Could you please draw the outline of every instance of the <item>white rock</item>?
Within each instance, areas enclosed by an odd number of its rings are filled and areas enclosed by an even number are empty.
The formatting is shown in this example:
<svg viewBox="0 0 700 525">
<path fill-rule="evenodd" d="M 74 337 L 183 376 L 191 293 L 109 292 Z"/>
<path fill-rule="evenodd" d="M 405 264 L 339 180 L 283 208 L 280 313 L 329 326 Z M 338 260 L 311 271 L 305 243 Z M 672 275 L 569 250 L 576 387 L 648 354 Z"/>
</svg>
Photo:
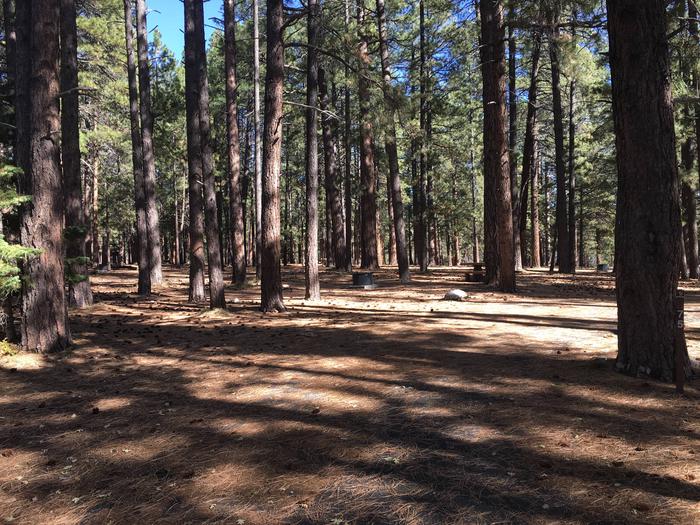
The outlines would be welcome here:
<svg viewBox="0 0 700 525">
<path fill-rule="evenodd" d="M 462 301 L 466 300 L 469 296 L 466 292 L 460 289 L 455 289 L 450 291 L 444 296 L 444 300 L 451 301 Z"/>
</svg>

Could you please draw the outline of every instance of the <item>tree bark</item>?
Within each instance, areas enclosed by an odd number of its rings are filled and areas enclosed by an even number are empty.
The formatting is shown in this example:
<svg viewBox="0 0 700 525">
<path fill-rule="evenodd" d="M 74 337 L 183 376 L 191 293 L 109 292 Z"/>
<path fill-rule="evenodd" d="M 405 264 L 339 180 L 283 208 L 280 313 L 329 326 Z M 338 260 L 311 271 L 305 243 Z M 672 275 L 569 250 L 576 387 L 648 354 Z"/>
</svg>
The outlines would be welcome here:
<svg viewBox="0 0 700 525">
<path fill-rule="evenodd" d="M 322 112 L 322 130 L 324 154 L 325 185 L 330 211 L 331 246 L 336 269 L 340 270 L 345 267 L 347 255 L 346 250 L 345 227 L 343 219 L 342 200 L 339 187 L 338 164 L 337 127 L 334 123 L 334 118 L 328 113 L 329 109 L 336 107 L 329 100 L 324 69 L 319 69 L 318 79 L 319 85 L 320 107 Z"/>
<path fill-rule="evenodd" d="M 527 245 L 525 241 L 527 228 L 528 194 L 531 179 L 533 179 L 536 168 L 535 158 L 538 129 L 537 122 L 538 80 L 541 46 L 541 35 L 536 31 L 533 35 L 533 48 L 531 58 L 530 81 L 528 92 L 528 101 L 524 142 L 523 160 L 520 189 L 520 213 L 518 226 L 520 231 L 521 253 L 521 261 L 527 261 Z M 532 254 L 529 261 L 532 266 L 539 267 L 539 247 L 535 258 L 534 243 L 531 243 Z M 536 195 L 532 196 L 536 201 Z"/>
<path fill-rule="evenodd" d="M 196 25 L 195 0 L 188 0 L 184 3 L 185 37 L 185 89 L 187 121 L 187 147 L 189 202 L 189 248 L 190 258 L 189 281 L 189 301 L 194 302 L 204 302 L 206 298 L 204 283 L 205 257 L 204 250 L 204 219 L 202 190 L 203 172 L 201 134 L 201 110 L 199 98 L 199 74 L 197 62 L 199 58 Z"/>
<path fill-rule="evenodd" d="M 318 60 L 319 20 L 320 10 L 318 0 L 308 0 L 307 33 L 308 46 L 307 55 L 306 112 L 306 250 L 305 273 L 305 299 L 310 300 L 320 300 L 320 294 L 318 248 L 318 183 L 319 176 L 318 167 L 318 111 L 316 106 L 318 102 Z"/>
<path fill-rule="evenodd" d="M 280 262 L 280 209 L 279 184 L 281 169 L 281 162 L 283 117 L 284 52 L 283 37 L 283 0 L 267 0 L 267 57 L 263 146 L 262 213 L 261 258 L 261 311 L 266 312 L 285 312 L 282 295 L 282 286 Z"/>
<path fill-rule="evenodd" d="M 692 279 L 698 279 L 698 239 L 697 216 L 695 197 L 695 193 L 688 182 L 683 182 L 681 188 L 681 196 L 686 229 L 685 250 L 688 269 L 688 276 Z"/>
<path fill-rule="evenodd" d="M 137 48 L 140 104 L 141 130 L 143 149 L 143 161 L 144 183 L 148 228 L 149 263 L 151 275 L 151 283 L 157 285 L 162 283 L 161 243 L 160 234 L 159 214 L 157 205 L 156 186 L 155 155 L 153 141 L 153 119 L 151 105 L 150 66 L 149 68 L 146 11 L 145 0 L 136 0 L 136 14 Z"/>
<path fill-rule="evenodd" d="M 567 203 L 564 141 L 563 114 L 560 81 L 560 68 L 559 63 L 560 55 L 558 38 L 559 40 L 558 17 L 554 16 L 549 20 L 553 27 L 549 36 L 549 48 L 550 58 L 555 144 L 556 192 L 556 226 L 558 247 L 559 269 L 560 273 L 572 273 L 572 266 L 570 258 L 568 223 L 567 216 Z"/>
<path fill-rule="evenodd" d="M 263 142 L 262 132 L 260 92 L 260 44 L 259 21 L 259 0 L 253 0 L 253 73 L 254 95 L 254 149 L 255 153 L 254 158 L 255 162 L 254 167 L 255 223 L 255 257 L 256 279 L 261 280 L 261 258 L 262 246 L 261 242 L 262 228 L 262 200 L 263 184 L 262 180 L 263 158 L 262 148 Z"/>
<path fill-rule="evenodd" d="M 63 94 L 61 100 L 61 142 L 65 212 L 66 265 L 68 266 L 68 302 L 70 306 L 81 308 L 91 305 L 93 300 L 86 262 L 85 237 L 87 229 L 84 221 L 80 156 L 78 85 L 77 29 L 75 0 L 61 0 L 61 90 Z"/>
<path fill-rule="evenodd" d="M 517 188 L 517 154 L 516 150 L 517 142 L 517 88 L 516 65 L 517 46 L 513 24 L 508 23 L 508 105 L 509 127 L 509 166 L 512 210 L 513 214 L 513 234 L 515 265 L 516 270 L 522 270 L 523 263 L 521 243 L 523 243 L 518 225 L 521 203 L 521 193 Z M 509 20 L 513 17 L 512 8 L 509 12 Z"/>
<path fill-rule="evenodd" d="M 531 261 L 532 267 L 537 268 L 541 266 L 540 226 L 539 217 L 539 183 L 540 165 L 537 153 L 537 141 L 535 141 L 533 156 L 533 165 L 531 169 L 532 176 L 531 183 L 531 201 L 530 206 L 531 228 Z"/>
<path fill-rule="evenodd" d="M 204 27 L 203 0 L 185 0 L 186 4 L 190 2 L 194 3 L 194 43 L 197 54 L 197 59 L 194 65 L 197 69 L 197 92 L 199 107 L 199 125 L 204 201 L 205 225 L 207 256 L 210 292 L 210 308 L 225 308 L 225 299 L 222 264 L 219 222 L 211 141 L 209 106 L 209 89 L 207 67 L 206 47 Z"/>
<path fill-rule="evenodd" d="M 426 63 L 425 12 L 424 0 L 419 0 L 419 120 L 420 128 L 417 190 L 416 229 L 415 235 L 417 239 L 416 246 L 416 256 L 421 273 L 427 272 L 429 261 L 429 256 L 426 185 L 427 159 L 427 96 Z"/>
<path fill-rule="evenodd" d="M 351 167 L 352 157 L 351 114 L 350 73 L 349 62 L 350 64 L 350 53 L 346 52 L 345 56 L 346 62 L 344 72 L 345 85 L 344 88 L 344 147 L 345 153 L 344 172 L 344 180 L 345 228 L 345 241 L 346 249 L 345 270 L 349 272 L 352 271 L 353 252 L 353 227 L 352 204 L 352 171 Z M 347 28 L 350 24 L 350 17 L 349 0 L 345 0 L 345 6 L 344 21 Z"/>
<path fill-rule="evenodd" d="M 371 109 L 371 100 L 368 75 L 370 60 L 368 53 L 369 40 L 368 29 L 365 17 L 365 11 L 364 0 L 359 0 L 357 7 L 357 16 L 359 36 L 359 42 L 357 50 L 359 66 L 358 71 L 358 94 L 360 109 L 360 121 L 361 129 L 360 152 L 361 162 L 360 167 L 362 196 L 361 201 L 361 268 L 371 270 L 378 269 L 379 265 L 377 250 L 377 226 L 376 215 L 377 211 L 376 194 L 376 174 L 374 165 L 373 138 L 372 124 L 370 115 Z"/>
<path fill-rule="evenodd" d="M 19 165 L 24 171 L 22 185 L 32 197 L 31 203 L 24 205 L 22 211 L 21 240 L 24 246 L 41 250 L 38 256 L 25 260 L 23 272 L 26 277 L 22 287 L 22 346 L 24 350 L 43 353 L 63 350 L 70 344 L 64 283 L 63 194 L 59 149 L 59 133 L 61 124 L 59 106 L 60 83 L 59 78 L 59 36 L 60 0 L 32 0 L 19 3 L 17 13 L 18 42 L 18 59 L 29 60 L 29 75 L 18 75 L 17 92 L 29 99 L 28 128 L 22 130 L 21 139 L 29 141 L 18 148 L 29 153 L 27 157 L 19 157 L 28 163 Z M 29 48 L 19 49 L 28 44 Z"/>
<path fill-rule="evenodd" d="M 576 215 L 576 177 L 575 154 L 575 139 L 576 127 L 574 115 L 575 105 L 575 94 L 576 82 L 573 78 L 569 84 L 569 133 L 568 170 L 569 174 L 568 187 L 568 227 L 569 249 L 569 257 L 571 273 L 575 273 L 577 265 L 577 238 Z"/>
<path fill-rule="evenodd" d="M 245 284 L 246 274 L 244 222 L 240 172 L 240 149 L 237 104 L 237 92 L 238 88 L 236 72 L 236 43 L 235 30 L 236 26 L 235 13 L 235 0 L 224 0 L 225 65 L 226 91 L 227 143 L 227 152 L 229 184 L 231 228 L 232 232 L 233 282 L 237 287 L 242 288 Z"/>
<path fill-rule="evenodd" d="M 482 45 L 481 50 L 483 85 L 484 126 L 483 134 L 484 154 L 484 180 L 490 180 L 493 188 L 493 200 L 497 251 L 496 256 L 496 271 L 496 284 L 501 291 L 508 292 L 515 291 L 515 265 L 513 239 L 513 226 L 510 187 L 510 177 L 508 151 L 506 132 L 506 106 L 505 102 L 506 78 L 505 50 L 504 48 L 505 34 L 503 22 L 503 8 L 501 0 L 482 0 L 480 4 Z"/>
<path fill-rule="evenodd" d="M 398 158 L 396 131 L 396 112 L 390 70 L 386 12 L 384 0 L 376 0 L 381 68 L 382 68 L 384 104 L 386 121 L 385 136 L 385 149 L 387 154 L 389 166 L 389 196 L 391 210 L 393 214 L 393 225 L 400 282 L 407 284 L 410 280 L 410 272 L 406 236 L 406 232 Z"/>
<path fill-rule="evenodd" d="M 151 293 L 151 275 L 148 245 L 148 223 L 146 205 L 145 185 L 143 169 L 143 151 L 140 127 L 139 102 L 137 72 L 133 41 L 134 35 L 132 16 L 132 7 L 131 0 L 124 0 L 124 10 L 128 76 L 130 121 L 134 186 L 134 197 L 136 217 L 136 223 L 138 266 L 138 295 L 147 295 Z"/>
<path fill-rule="evenodd" d="M 614 121 L 617 151 L 618 185 L 616 232 L 616 263 L 615 267 L 618 311 L 618 345 L 617 368 L 629 374 L 650 376 L 664 381 L 674 380 L 674 363 L 682 363 L 682 374 L 689 376 L 691 372 L 683 332 L 677 329 L 674 302 L 677 292 L 681 235 L 678 177 L 676 159 L 674 121 L 665 5 L 665 1 L 607 0 Z"/>
<path fill-rule="evenodd" d="M 16 107 L 16 77 L 17 67 L 16 54 L 17 36 L 15 27 L 16 9 L 16 0 L 3 0 L 3 18 L 5 34 L 5 57 L 7 70 L 8 102 L 13 108 Z M 17 133 L 11 133 L 13 150 L 12 153 L 14 163 L 17 162 L 16 140 L 17 138 Z M 16 124 L 15 116 L 13 113 L 10 117 L 10 124 Z"/>
</svg>

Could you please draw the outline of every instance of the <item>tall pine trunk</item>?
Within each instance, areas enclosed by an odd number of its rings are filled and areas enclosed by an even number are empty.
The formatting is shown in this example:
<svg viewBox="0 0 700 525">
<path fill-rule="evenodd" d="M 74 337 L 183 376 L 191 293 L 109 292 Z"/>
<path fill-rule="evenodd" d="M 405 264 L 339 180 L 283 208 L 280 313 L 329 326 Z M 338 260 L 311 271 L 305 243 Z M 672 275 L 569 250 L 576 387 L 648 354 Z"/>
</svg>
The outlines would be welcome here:
<svg viewBox="0 0 700 525">
<path fill-rule="evenodd" d="M 61 142 L 65 211 L 66 264 L 68 268 L 68 305 L 83 308 L 91 305 L 93 300 L 86 260 L 85 240 L 87 229 L 84 221 L 80 155 L 77 31 L 75 0 L 61 0 Z"/>
<path fill-rule="evenodd" d="M 6 80 L 8 88 L 8 98 L 7 102 L 14 108 L 16 104 L 16 70 L 17 66 L 16 57 L 16 51 L 17 36 L 15 27 L 16 9 L 16 0 L 3 0 L 3 19 L 5 34 L 5 59 L 7 71 L 6 74 Z M 12 145 L 13 161 L 17 162 L 16 140 L 17 138 L 16 133 L 12 133 Z M 10 121 L 9 124 L 16 124 L 14 111 L 8 116 Z"/>
<path fill-rule="evenodd" d="M 531 184 L 531 198 L 530 207 L 531 229 L 531 266 L 537 268 L 541 266 L 540 224 L 539 217 L 539 186 L 540 164 L 537 152 L 537 141 L 535 141 L 533 157 L 533 166 L 531 170 L 532 175 Z"/>
<path fill-rule="evenodd" d="M 677 291 L 681 234 L 678 177 L 676 159 L 674 121 L 665 1 L 607 0 L 614 121 L 617 151 L 618 185 L 616 232 L 616 281 L 618 312 L 618 369 L 632 375 L 644 375 L 667 381 L 673 380 L 675 364 L 681 363 L 683 375 L 690 375 L 690 365 L 682 331 L 677 329 L 674 302 Z"/>
<path fill-rule="evenodd" d="M 379 268 L 377 248 L 377 230 L 376 173 L 374 164 L 373 135 L 371 116 L 371 99 L 369 81 L 369 69 L 370 59 L 368 54 L 369 38 L 367 23 L 365 17 L 365 11 L 364 0 L 359 0 L 357 7 L 357 19 L 359 35 L 358 54 L 358 94 L 360 109 L 360 123 L 361 127 L 360 148 L 361 202 L 361 268 L 371 270 Z"/>
<path fill-rule="evenodd" d="M 339 185 L 338 160 L 337 127 L 332 116 L 329 112 L 335 105 L 329 100 L 328 91 L 324 70 L 320 68 L 318 77 L 319 85 L 320 107 L 323 113 L 321 117 L 324 155 L 324 174 L 325 186 L 330 210 L 331 248 L 333 252 L 333 259 L 336 269 L 344 269 L 346 261 L 346 250 L 345 227 L 343 217 L 342 200 Z"/>
<path fill-rule="evenodd" d="M 568 171 L 569 175 L 568 184 L 568 228 L 569 250 L 569 257 L 571 272 L 575 273 L 577 265 L 577 234 L 576 211 L 576 177 L 575 154 L 575 135 L 576 131 L 575 114 L 575 94 L 576 82 L 573 78 L 569 84 L 569 131 L 568 140 L 569 144 L 568 153 Z"/>
<path fill-rule="evenodd" d="M 516 74 L 517 44 L 513 24 L 509 22 L 508 27 L 508 103 L 509 129 L 509 168 L 511 192 L 511 200 L 513 216 L 513 235 L 515 266 L 516 270 L 521 270 L 523 266 L 522 250 L 521 246 L 523 242 L 518 225 L 521 203 L 521 193 L 517 189 L 517 154 L 516 150 L 517 142 L 517 78 Z M 508 17 L 510 21 L 513 15 L 511 7 Z"/>
<path fill-rule="evenodd" d="M 383 82 L 384 107 L 386 120 L 385 137 L 385 149 L 387 154 L 389 166 L 389 175 L 388 179 L 390 208 L 393 213 L 393 227 L 396 246 L 396 256 L 399 268 L 399 278 L 402 283 L 410 282 L 410 273 L 406 237 L 406 233 L 397 148 L 395 105 L 393 97 L 389 59 L 389 51 L 387 39 L 387 24 L 384 0 L 376 0 L 380 53 Z"/>
<path fill-rule="evenodd" d="M 560 81 L 560 60 L 558 16 L 551 16 L 550 21 L 552 28 L 549 35 L 549 46 L 551 73 L 551 87 L 552 91 L 555 147 L 556 189 L 556 213 L 557 251 L 559 262 L 559 271 L 563 273 L 572 273 L 573 269 L 570 257 L 568 224 L 567 215 L 568 211 L 567 204 L 565 160 L 563 111 Z"/>
<path fill-rule="evenodd" d="M 491 181 L 493 194 L 493 210 L 491 214 L 495 221 L 496 258 L 490 262 L 496 264 L 496 284 L 501 291 L 508 292 L 515 291 L 515 266 L 508 149 L 506 130 L 506 71 L 504 41 L 503 6 L 501 0 L 482 0 L 480 4 L 482 45 L 481 54 L 483 85 L 484 126 L 483 133 L 484 155 L 484 178 Z"/>
<path fill-rule="evenodd" d="M 148 44 L 145 0 L 136 0 L 137 51 L 141 125 L 141 131 L 143 146 L 143 163 L 144 183 L 148 228 L 149 263 L 151 275 L 151 283 L 155 285 L 161 284 L 162 279 L 161 246 L 159 216 L 157 205 L 156 188 L 155 155 L 153 141 L 153 120 L 151 104 L 150 70 L 148 56 Z"/>
<path fill-rule="evenodd" d="M 263 131 L 261 117 L 260 74 L 260 53 L 259 10 L 259 0 L 253 0 L 253 68 L 254 102 L 253 116 L 254 120 L 254 191 L 255 213 L 255 259 L 256 279 L 261 280 L 261 256 L 262 248 L 261 244 L 262 226 L 262 200 L 263 184 L 262 180 L 263 160 Z"/>
<path fill-rule="evenodd" d="M 197 34 L 195 21 L 196 17 L 194 0 L 189 0 L 184 4 L 185 16 L 185 85 L 187 132 L 187 150 L 189 201 L 189 252 L 190 256 L 189 279 L 189 301 L 194 302 L 204 302 L 206 298 L 204 283 L 205 260 L 203 199 L 202 194 L 203 167 L 202 160 L 201 132 L 200 128 L 201 122 L 200 108 L 198 92 L 199 88 L 199 75 L 197 67 L 198 53 Z"/>
<path fill-rule="evenodd" d="M 305 299 L 310 300 L 320 300 L 320 295 L 318 247 L 318 229 L 319 225 L 318 210 L 318 191 L 319 181 L 318 158 L 318 67 L 319 7 L 318 0 L 308 0 L 307 37 L 308 44 L 307 57 L 306 106 L 306 250 L 305 273 Z"/>
<path fill-rule="evenodd" d="M 235 0 L 224 0 L 225 65 L 226 91 L 227 143 L 227 151 L 230 204 L 230 214 L 233 267 L 233 282 L 238 287 L 243 287 L 245 283 L 246 273 L 243 201 L 241 187 L 242 183 L 240 172 L 241 167 L 237 104 L 236 47 L 235 30 L 236 26 L 235 13 Z"/>
<path fill-rule="evenodd" d="M 263 146 L 261 264 L 261 311 L 266 312 L 285 311 L 282 295 L 282 286 L 280 260 L 280 209 L 279 186 L 280 182 L 283 120 L 284 51 L 283 36 L 283 0 L 267 0 L 267 57 Z"/>
<path fill-rule="evenodd" d="M 225 308 L 225 298 L 222 265 L 220 233 L 211 140 L 209 105 L 209 89 L 207 69 L 206 45 L 204 27 L 203 0 L 185 0 L 185 3 L 194 2 L 194 44 L 196 48 L 197 56 L 196 66 L 197 70 L 197 92 L 199 107 L 199 125 L 204 203 L 206 243 L 210 293 L 210 308 Z"/>
<path fill-rule="evenodd" d="M 425 13 L 425 1 L 419 0 L 419 121 L 420 127 L 418 171 L 417 189 L 416 230 L 415 235 L 417 239 L 416 246 L 416 257 L 421 272 L 426 272 L 429 264 L 429 254 L 427 212 L 426 179 L 427 165 L 427 95 L 426 62 Z"/>
<path fill-rule="evenodd" d="M 138 85 L 137 72 L 134 45 L 134 36 L 131 0 L 124 0 L 125 33 L 126 41 L 130 121 L 134 186 L 134 197 L 136 217 L 136 235 L 138 266 L 138 295 L 147 295 L 151 293 L 151 275 L 148 246 L 148 225 L 143 167 L 143 152 L 140 125 Z M 97 191 L 96 184 L 92 191 Z"/>
<path fill-rule="evenodd" d="M 60 83 L 59 78 L 59 0 L 27 0 L 17 4 L 17 93 L 25 95 L 16 99 L 28 99 L 28 104 L 17 112 L 20 166 L 24 171 L 21 182 L 22 193 L 32 195 L 32 201 L 22 207 L 21 241 L 24 246 L 40 250 L 39 254 L 24 263 L 23 272 L 25 276 L 22 287 L 22 346 L 24 350 L 43 353 L 63 350 L 70 344 L 64 283 L 63 194 L 59 149 L 59 133 L 61 124 L 59 106 Z"/>
<path fill-rule="evenodd" d="M 533 177 L 536 168 L 535 161 L 536 153 L 535 149 L 538 129 L 537 121 L 538 80 L 541 46 L 541 36 L 539 32 L 535 32 L 533 36 L 533 46 L 531 58 L 530 81 L 528 92 L 528 100 L 521 180 L 520 187 L 520 215 L 518 219 L 518 225 L 520 232 L 521 261 L 527 261 L 527 249 L 526 237 L 527 223 L 528 201 L 530 182 Z M 533 266 L 539 266 L 539 251 L 535 257 L 534 243 L 531 242 L 531 256 L 528 263 Z"/>
</svg>

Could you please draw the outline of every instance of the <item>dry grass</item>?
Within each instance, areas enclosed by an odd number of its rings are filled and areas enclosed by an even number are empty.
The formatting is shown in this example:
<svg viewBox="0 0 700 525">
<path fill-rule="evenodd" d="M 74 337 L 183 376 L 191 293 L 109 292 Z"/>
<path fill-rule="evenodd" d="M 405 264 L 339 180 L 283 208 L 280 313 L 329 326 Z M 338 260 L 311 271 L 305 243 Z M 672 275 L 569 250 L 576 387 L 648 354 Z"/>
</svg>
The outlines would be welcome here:
<svg viewBox="0 0 700 525">
<path fill-rule="evenodd" d="M 520 294 L 503 296 L 477 284 L 461 283 L 459 269 L 438 269 L 404 287 L 388 272 L 379 273 L 379 288 L 371 291 L 350 290 L 347 275 L 323 273 L 323 301 L 304 302 L 302 269 L 286 269 L 289 313 L 263 316 L 256 309 L 258 289 L 229 290 L 230 309 L 212 312 L 186 303 L 186 273 L 170 269 L 167 286 L 149 301 L 133 296 L 134 271 L 122 270 L 95 277 L 98 304 L 89 310 L 72 313 L 75 348 L 67 355 L 2 357 L 0 370 L 0 522 L 53 524 L 160 523 L 306 524 L 589 523 L 700 523 L 700 429 L 697 385 L 691 385 L 685 398 L 674 394 L 672 387 L 613 373 L 615 310 L 611 279 L 593 274 L 562 278 L 535 271 L 522 274 Z M 700 357 L 700 295 L 693 285 L 687 289 L 687 333 L 693 359 Z M 467 288 L 471 297 L 463 304 L 439 301 L 446 291 L 457 286 Z"/>
</svg>

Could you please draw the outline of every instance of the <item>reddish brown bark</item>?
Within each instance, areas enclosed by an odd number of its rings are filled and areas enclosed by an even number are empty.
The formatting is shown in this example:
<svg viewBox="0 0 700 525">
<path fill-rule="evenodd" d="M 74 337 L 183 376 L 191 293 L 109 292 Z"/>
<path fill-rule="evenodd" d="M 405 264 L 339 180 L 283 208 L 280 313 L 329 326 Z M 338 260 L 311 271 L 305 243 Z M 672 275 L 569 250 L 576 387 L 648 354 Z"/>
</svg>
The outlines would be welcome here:
<svg viewBox="0 0 700 525">
<path fill-rule="evenodd" d="M 358 88 L 358 94 L 360 109 L 360 158 L 361 196 L 361 268 L 366 269 L 377 269 L 379 265 L 377 249 L 377 231 L 376 174 L 374 164 L 373 139 L 373 132 L 371 118 L 371 101 L 368 76 L 370 59 L 368 53 L 369 39 L 367 23 L 365 19 L 365 9 L 363 0 L 359 0 L 357 8 L 357 14 L 359 37 L 357 52 L 359 65 Z"/>
<path fill-rule="evenodd" d="M 614 125 L 617 150 L 618 186 L 616 232 L 616 283 L 618 310 L 618 369 L 630 374 L 650 376 L 665 381 L 673 381 L 676 358 L 682 365 L 682 374 L 690 376 L 690 366 L 682 330 L 677 329 L 674 303 L 677 292 L 681 237 L 679 194 L 669 53 L 667 37 L 666 4 L 663 0 L 607 0 L 610 40 L 610 60 L 612 83 Z"/>
<path fill-rule="evenodd" d="M 283 0 L 267 0 L 267 58 L 263 142 L 261 254 L 261 311 L 266 312 L 281 312 L 286 310 L 283 303 L 280 259 L 280 206 L 279 185 L 281 170 L 281 158 L 282 144 L 284 64 L 283 23 Z"/>
<path fill-rule="evenodd" d="M 134 185 L 134 195 L 136 218 L 136 234 L 138 269 L 138 294 L 143 295 L 151 294 L 151 279 L 148 246 L 148 224 L 146 206 L 145 185 L 143 175 L 143 153 L 140 126 L 137 71 L 133 40 L 134 34 L 132 19 L 132 7 L 131 0 L 124 0 L 125 31 L 126 41 L 130 120 Z M 92 191 L 97 191 L 96 185 Z"/>
<path fill-rule="evenodd" d="M 31 0 L 18 4 L 17 30 L 18 34 L 18 59 L 29 60 L 29 75 L 18 75 L 17 93 L 23 93 L 31 102 L 20 138 L 28 143 L 19 145 L 19 149 L 28 153 L 26 157 L 19 156 L 25 163 L 20 165 L 24 171 L 22 185 L 33 200 L 22 208 L 21 240 L 23 245 L 40 250 L 39 255 L 26 261 L 23 268 L 25 276 L 22 292 L 22 345 L 25 350 L 43 353 L 64 350 L 70 343 L 64 287 L 63 192 L 59 151 L 60 120 L 59 103 L 60 84 L 59 79 L 59 0 Z"/>
<path fill-rule="evenodd" d="M 497 251 L 496 268 L 496 284 L 500 290 L 510 292 L 515 290 L 515 269 L 508 147 L 506 133 L 506 69 L 504 44 L 505 36 L 503 21 L 503 7 L 500 0 L 482 0 L 480 4 L 482 45 L 481 49 L 483 85 L 484 127 L 483 133 L 484 155 L 484 178 L 490 180 L 493 187 L 493 199 Z"/>
<path fill-rule="evenodd" d="M 246 274 L 246 263 L 245 259 L 243 202 L 241 187 L 240 168 L 240 150 L 237 108 L 237 91 L 238 87 L 236 73 L 235 0 L 224 0 L 225 63 L 227 132 L 227 152 L 229 183 L 232 252 L 233 260 L 233 281 L 239 288 L 245 284 Z"/>
<path fill-rule="evenodd" d="M 83 308 L 91 305 L 93 300 L 86 261 L 85 236 L 87 229 L 84 219 L 81 177 L 79 123 L 77 31 L 75 0 L 61 0 L 61 80 L 61 143 L 65 208 L 66 244 L 66 263 L 68 267 L 68 305 Z"/>
<path fill-rule="evenodd" d="M 155 155 L 153 141 L 153 118 L 151 106 L 150 70 L 148 58 L 148 48 L 146 12 L 146 0 L 136 0 L 137 57 L 138 65 L 139 92 L 143 159 L 144 187 L 146 203 L 148 234 L 149 263 L 151 275 L 151 283 L 155 285 L 162 283 L 161 246 L 159 216 L 157 204 L 156 189 Z"/>
</svg>

